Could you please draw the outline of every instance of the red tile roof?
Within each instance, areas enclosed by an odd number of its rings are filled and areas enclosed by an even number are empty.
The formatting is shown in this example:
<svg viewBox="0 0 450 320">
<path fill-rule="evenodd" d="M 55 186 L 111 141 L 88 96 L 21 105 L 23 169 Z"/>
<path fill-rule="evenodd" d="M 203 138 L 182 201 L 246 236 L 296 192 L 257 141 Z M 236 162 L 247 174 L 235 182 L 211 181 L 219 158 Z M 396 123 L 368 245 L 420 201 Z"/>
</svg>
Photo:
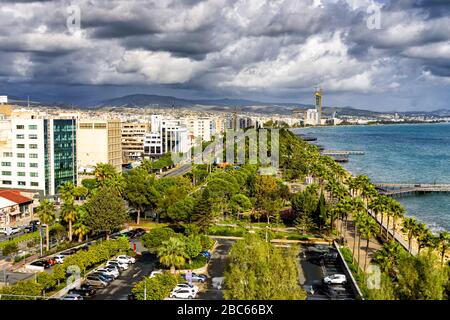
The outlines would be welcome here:
<svg viewBox="0 0 450 320">
<path fill-rule="evenodd" d="M 20 204 L 26 203 L 33 202 L 33 199 L 26 197 L 22 195 L 21 194 L 19 190 L 0 190 L 0 197 L 2 197 L 13 202 Z"/>
</svg>

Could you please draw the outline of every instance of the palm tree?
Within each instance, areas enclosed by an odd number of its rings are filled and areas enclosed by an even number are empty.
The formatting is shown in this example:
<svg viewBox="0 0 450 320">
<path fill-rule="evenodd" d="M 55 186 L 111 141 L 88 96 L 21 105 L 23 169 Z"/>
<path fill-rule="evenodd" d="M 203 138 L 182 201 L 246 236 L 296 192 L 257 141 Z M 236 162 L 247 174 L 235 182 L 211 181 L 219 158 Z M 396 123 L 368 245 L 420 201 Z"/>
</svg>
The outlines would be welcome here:
<svg viewBox="0 0 450 320">
<path fill-rule="evenodd" d="M 108 163 L 98 163 L 95 167 L 94 171 L 94 175 L 98 181 L 103 181 L 114 178 L 117 174 L 116 170 L 113 165 L 112 165 Z"/>
<path fill-rule="evenodd" d="M 46 225 L 46 249 L 48 252 L 49 248 L 49 226 L 55 221 L 56 217 L 55 211 L 55 207 L 54 203 L 47 199 L 44 199 L 39 205 L 36 209 L 37 214 L 39 219 L 41 223 Z"/>
<path fill-rule="evenodd" d="M 393 240 L 395 240 L 396 224 L 396 220 L 397 220 L 403 217 L 405 212 L 405 209 L 398 201 L 394 200 L 391 203 L 391 209 L 393 221 L 393 229 L 392 227 L 393 233 Z"/>
<path fill-rule="evenodd" d="M 392 275 L 394 273 L 394 269 L 398 260 L 398 258 L 402 252 L 402 247 L 398 242 L 392 241 L 388 241 L 390 242 L 385 243 L 382 248 L 374 253 L 372 260 L 379 265 L 383 272 L 388 273 Z"/>
<path fill-rule="evenodd" d="M 433 236 L 430 231 L 426 226 L 424 223 L 419 223 L 417 226 L 416 230 L 416 234 L 418 245 L 418 253 L 420 253 L 422 248 L 423 249 L 431 243 Z"/>
<path fill-rule="evenodd" d="M 370 216 L 366 216 L 362 224 L 362 228 L 360 228 L 360 231 L 366 240 L 366 249 L 364 267 L 364 272 L 366 272 L 367 260 L 368 258 L 370 238 L 377 234 L 376 233 L 377 229 L 377 225 L 374 219 Z"/>
<path fill-rule="evenodd" d="M 64 203 L 61 210 L 61 214 L 64 221 L 68 222 L 69 229 L 68 232 L 69 241 L 71 242 L 73 233 L 72 226 L 75 221 L 76 221 L 77 217 L 77 206 L 73 203 L 75 202 L 64 202 Z"/>
<path fill-rule="evenodd" d="M 439 242 L 438 242 L 440 250 L 441 260 L 441 264 L 443 265 L 446 252 L 450 244 L 450 233 L 446 231 L 441 231 L 438 236 Z"/>
<path fill-rule="evenodd" d="M 84 223 L 85 215 L 86 217 L 87 213 L 85 206 L 81 205 L 82 206 L 77 206 L 77 215 L 76 222 L 73 226 L 73 234 L 77 236 L 78 236 L 78 242 L 82 242 L 84 236 L 86 236 L 90 231 L 89 227 Z"/>
<path fill-rule="evenodd" d="M 160 263 L 166 266 L 170 267 L 171 273 L 175 273 L 175 268 L 183 265 L 188 257 L 185 250 L 185 245 L 181 239 L 172 237 L 167 241 L 163 241 L 161 246 L 157 250 L 158 255 L 160 258 Z"/>
<path fill-rule="evenodd" d="M 415 230 L 417 227 L 417 220 L 414 218 L 405 218 L 403 222 L 403 226 L 401 230 L 403 232 L 406 234 L 407 234 L 408 240 L 408 251 L 411 252 L 411 248 L 412 240 L 414 236 L 415 232 Z"/>
</svg>

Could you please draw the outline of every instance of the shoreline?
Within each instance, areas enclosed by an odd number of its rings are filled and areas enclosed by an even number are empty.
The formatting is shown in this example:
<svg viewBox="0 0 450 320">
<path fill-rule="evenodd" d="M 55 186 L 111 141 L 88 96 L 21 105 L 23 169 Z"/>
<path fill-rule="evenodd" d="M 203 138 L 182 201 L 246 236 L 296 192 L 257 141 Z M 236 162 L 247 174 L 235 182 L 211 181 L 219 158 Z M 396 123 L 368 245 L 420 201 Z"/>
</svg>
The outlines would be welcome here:
<svg viewBox="0 0 450 320">
<path fill-rule="evenodd" d="M 441 231 L 450 231 L 445 221 L 440 223 L 433 218 L 436 214 L 436 212 L 443 214 L 446 212 L 440 212 L 443 210 L 430 210 L 426 203 L 423 204 L 423 209 L 419 208 L 413 211 L 407 210 L 405 214 L 406 217 L 414 217 L 419 221 L 426 224 L 427 226 L 432 232 L 437 233 Z M 412 126 L 433 125 L 437 124 L 444 125 L 448 125 L 449 123 L 423 123 L 419 124 L 389 124 L 389 126 L 397 125 L 398 127 L 407 125 Z M 373 176 L 373 171 L 371 175 L 366 171 L 359 173 L 369 176 L 372 184 L 377 183 L 380 179 Z M 432 194 L 421 195 L 423 194 L 412 194 L 407 197 L 416 199 L 420 197 L 426 197 Z M 396 197 L 395 199 L 400 202 L 401 202 L 403 206 L 407 207 L 408 200 L 403 200 L 403 197 Z M 296 128 L 294 129 L 300 129 L 331 128 L 331 126 L 324 126 L 320 127 Z M 357 175 L 345 166 L 341 164 L 344 169 L 350 174 L 354 177 Z M 344 127 L 368 127 L 373 125 L 345 125 Z M 430 212 L 432 213 L 429 215 L 421 215 L 419 211 L 423 213 Z M 296 131 L 291 129 L 295 135 L 296 132 L 302 132 L 303 130 Z M 440 194 L 438 195 L 445 198 L 445 194 Z M 318 136 L 318 144 L 321 136 Z M 341 126 L 335 126 L 332 128 L 337 128 Z M 399 184 L 399 181 L 392 181 Z M 331 142 L 330 148 L 333 147 Z M 379 125 L 384 126 L 385 124 Z M 379 181 L 382 182 L 387 182 L 385 181 Z M 321 134 L 317 133 L 319 135 Z"/>
</svg>

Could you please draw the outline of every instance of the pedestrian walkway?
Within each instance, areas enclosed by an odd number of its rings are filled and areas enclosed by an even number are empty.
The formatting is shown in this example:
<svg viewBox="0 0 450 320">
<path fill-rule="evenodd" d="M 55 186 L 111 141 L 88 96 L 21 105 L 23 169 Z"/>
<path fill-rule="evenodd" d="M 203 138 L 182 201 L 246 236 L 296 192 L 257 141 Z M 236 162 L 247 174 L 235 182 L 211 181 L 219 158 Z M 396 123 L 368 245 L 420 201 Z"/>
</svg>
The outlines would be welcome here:
<svg viewBox="0 0 450 320">
<path fill-rule="evenodd" d="M 366 257 L 366 249 L 367 239 L 361 237 L 360 245 L 358 251 L 358 233 L 355 238 L 354 221 L 351 215 L 348 216 L 347 224 L 341 225 L 342 222 L 339 220 L 336 224 L 339 231 L 340 231 L 342 226 L 344 240 L 345 238 L 346 246 L 351 250 L 352 250 L 355 261 L 357 261 L 361 270 L 364 270 L 364 266 Z M 382 248 L 382 244 L 379 243 L 374 237 L 369 240 L 369 245 L 367 251 L 367 266 L 369 266 L 371 262 L 374 253 L 378 250 Z M 359 256 L 357 255 L 359 251 Z M 354 252 L 353 251 L 355 247 Z"/>
</svg>

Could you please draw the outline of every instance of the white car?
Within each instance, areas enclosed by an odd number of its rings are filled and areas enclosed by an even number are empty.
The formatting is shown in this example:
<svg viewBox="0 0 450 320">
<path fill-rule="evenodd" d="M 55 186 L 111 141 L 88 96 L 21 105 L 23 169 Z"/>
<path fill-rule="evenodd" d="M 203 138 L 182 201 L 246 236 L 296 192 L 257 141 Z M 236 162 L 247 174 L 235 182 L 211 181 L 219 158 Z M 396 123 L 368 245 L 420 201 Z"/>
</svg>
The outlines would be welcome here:
<svg viewBox="0 0 450 320">
<path fill-rule="evenodd" d="M 111 266 L 115 266 L 122 270 L 127 270 L 129 267 L 127 263 L 124 263 L 117 260 L 109 260 L 106 264 L 106 266 L 113 265 Z"/>
<path fill-rule="evenodd" d="M 58 264 L 62 264 L 64 263 L 64 259 L 68 256 L 62 255 L 56 255 L 55 257 L 54 255 L 54 259 Z"/>
<path fill-rule="evenodd" d="M 83 300 L 83 297 L 81 295 L 77 294 L 68 294 L 64 296 L 60 299 L 63 300 Z"/>
<path fill-rule="evenodd" d="M 119 275 L 119 273 L 116 268 L 104 267 L 106 268 L 100 268 L 96 269 L 96 272 L 100 272 L 101 273 L 109 276 L 113 276 L 115 280 Z"/>
<path fill-rule="evenodd" d="M 343 274 L 334 274 L 324 278 L 323 280 L 325 284 L 345 284 L 347 280 L 346 281 L 346 276 Z"/>
<path fill-rule="evenodd" d="M 116 260 L 122 263 L 130 264 L 134 264 L 135 262 L 135 258 L 125 255 L 120 255 L 118 256 L 117 256 Z"/>
<path fill-rule="evenodd" d="M 197 286 L 193 285 L 192 286 L 186 283 L 180 283 L 171 291 L 177 291 L 183 289 L 188 289 L 192 291 L 193 292 L 197 293 L 199 290 L 199 288 Z"/>
<path fill-rule="evenodd" d="M 163 270 L 159 269 L 161 270 L 156 270 L 152 271 L 149 277 L 149 278 L 153 278 L 154 277 L 158 274 L 163 274 Z"/>
<path fill-rule="evenodd" d="M 171 292 L 170 296 L 171 298 L 184 299 L 192 299 L 196 297 L 197 293 L 197 292 L 191 289 L 187 289 L 183 288 L 176 291 L 175 290 Z"/>
</svg>

